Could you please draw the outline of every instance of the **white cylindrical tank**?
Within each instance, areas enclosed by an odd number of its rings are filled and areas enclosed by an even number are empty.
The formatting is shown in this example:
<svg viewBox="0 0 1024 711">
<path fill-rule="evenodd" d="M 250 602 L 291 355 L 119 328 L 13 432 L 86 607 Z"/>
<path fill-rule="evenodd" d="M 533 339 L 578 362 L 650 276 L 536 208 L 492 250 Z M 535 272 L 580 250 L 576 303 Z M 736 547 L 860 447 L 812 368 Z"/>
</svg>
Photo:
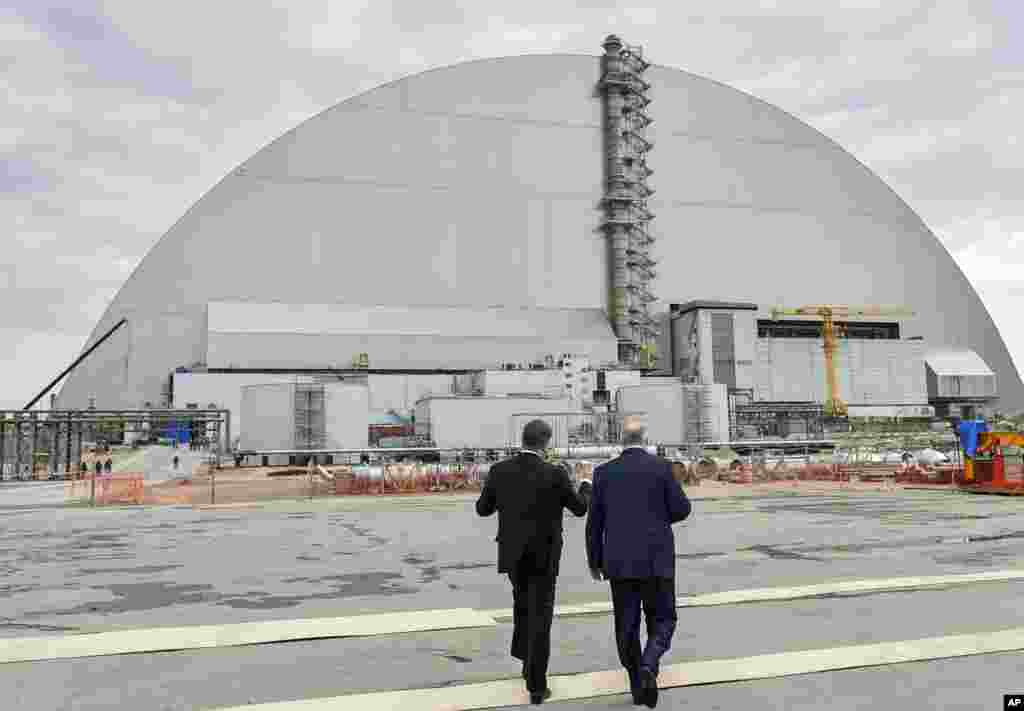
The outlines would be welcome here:
<svg viewBox="0 0 1024 711">
<path fill-rule="evenodd" d="M 240 437 L 239 447 L 243 450 L 287 450 L 295 448 L 295 384 L 278 384 L 248 385 L 241 387 L 241 409 L 244 426 L 239 433 Z"/>
<path fill-rule="evenodd" d="M 246 385 L 241 388 L 241 407 L 244 425 L 240 433 L 239 449 L 261 451 L 307 449 L 310 443 L 297 441 L 297 388 L 310 388 L 314 390 L 308 415 L 317 422 L 322 422 L 322 432 L 309 434 L 316 449 L 340 449 L 368 447 L 369 403 L 369 388 L 364 384 L 333 382 L 320 385 L 289 383 L 275 383 L 259 385 Z M 323 391 L 323 400 L 318 396 L 321 387 Z M 311 423 L 315 431 L 320 425 Z"/>
<path fill-rule="evenodd" d="M 684 406 L 684 430 L 687 442 L 708 441 L 729 441 L 730 437 L 727 386 L 723 384 L 683 384 Z"/>
<path fill-rule="evenodd" d="M 649 441 L 664 444 L 679 444 L 685 441 L 684 426 L 684 413 L 685 407 L 682 382 L 672 380 L 647 384 L 624 385 L 619 388 L 616 399 L 618 411 L 646 413 L 647 436 Z"/>
<path fill-rule="evenodd" d="M 438 448 L 445 449 L 465 448 L 500 449 L 520 441 L 521 433 L 510 431 L 513 416 L 534 413 L 551 424 L 555 438 L 551 447 L 567 446 L 567 432 L 557 421 L 557 417 L 543 417 L 547 413 L 567 413 L 573 411 L 569 399 L 498 397 L 483 396 L 479 397 L 430 396 L 416 404 L 416 435 L 429 436 Z"/>
<path fill-rule="evenodd" d="M 346 449 L 368 447 L 369 441 L 369 389 L 367 385 L 339 382 L 324 384 L 325 449 Z"/>
</svg>

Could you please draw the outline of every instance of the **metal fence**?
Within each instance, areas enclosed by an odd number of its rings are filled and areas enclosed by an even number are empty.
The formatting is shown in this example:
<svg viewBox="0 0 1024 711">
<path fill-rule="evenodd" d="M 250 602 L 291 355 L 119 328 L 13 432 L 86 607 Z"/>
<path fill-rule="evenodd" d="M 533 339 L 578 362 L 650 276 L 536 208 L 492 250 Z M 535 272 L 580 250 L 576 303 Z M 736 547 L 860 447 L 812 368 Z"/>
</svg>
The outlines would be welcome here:
<svg viewBox="0 0 1024 711">
<path fill-rule="evenodd" d="M 81 474 L 90 450 L 102 444 L 167 435 L 176 440 L 182 437 L 209 447 L 218 455 L 225 450 L 230 438 L 230 411 L 187 409 L 104 410 L 88 409 L 84 410 L 0 410 L 0 479 L 70 478 Z"/>
</svg>

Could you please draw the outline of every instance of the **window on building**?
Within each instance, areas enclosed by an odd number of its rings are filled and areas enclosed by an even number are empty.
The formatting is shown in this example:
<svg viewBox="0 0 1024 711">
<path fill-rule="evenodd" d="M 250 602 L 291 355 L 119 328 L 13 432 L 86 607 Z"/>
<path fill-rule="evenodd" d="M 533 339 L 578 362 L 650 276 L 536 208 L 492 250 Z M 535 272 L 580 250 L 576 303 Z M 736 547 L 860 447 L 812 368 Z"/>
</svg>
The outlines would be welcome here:
<svg viewBox="0 0 1024 711">
<path fill-rule="evenodd" d="M 758 320 L 758 338 L 819 338 L 823 337 L 821 321 L 786 320 Z M 899 324 L 894 322 L 889 323 L 879 322 L 853 322 L 835 321 L 836 328 L 847 338 L 873 340 L 879 339 L 896 340 L 900 338 Z"/>
<path fill-rule="evenodd" d="M 729 387 L 734 388 L 736 384 L 735 369 L 735 346 L 733 314 L 729 313 L 711 313 L 713 377 L 715 383 L 725 384 Z"/>
</svg>

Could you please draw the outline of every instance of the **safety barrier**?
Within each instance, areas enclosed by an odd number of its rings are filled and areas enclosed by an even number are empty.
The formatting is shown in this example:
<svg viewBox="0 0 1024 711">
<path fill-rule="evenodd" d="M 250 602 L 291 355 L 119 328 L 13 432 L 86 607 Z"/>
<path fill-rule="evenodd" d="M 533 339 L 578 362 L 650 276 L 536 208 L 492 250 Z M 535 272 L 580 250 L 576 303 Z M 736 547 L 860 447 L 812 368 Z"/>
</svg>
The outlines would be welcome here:
<svg viewBox="0 0 1024 711">
<path fill-rule="evenodd" d="M 379 466 L 347 466 L 328 470 L 334 477 L 334 494 L 341 495 L 390 494 L 467 491 L 480 490 L 491 464 L 466 464 L 390 464 Z"/>
<path fill-rule="evenodd" d="M 66 500 L 100 506 L 121 504 L 143 505 L 145 498 L 145 484 L 144 475 L 136 473 L 98 474 L 91 473 L 79 479 L 65 482 Z"/>
<path fill-rule="evenodd" d="M 255 478 L 240 479 L 231 469 L 219 471 L 212 468 L 189 479 L 146 483 L 143 474 L 90 474 L 79 480 L 66 482 L 68 500 L 96 506 L 154 504 L 229 504 L 285 498 L 308 498 L 329 496 L 381 496 L 417 494 L 480 492 L 493 463 L 438 464 L 417 462 L 374 465 L 317 466 L 301 470 L 268 472 Z M 892 466 L 809 463 L 756 461 L 752 464 L 735 461 L 728 466 L 704 458 L 699 461 L 671 460 L 674 480 L 687 487 L 697 486 L 706 479 L 740 485 L 789 482 L 796 486 L 801 482 L 834 482 L 844 488 L 853 482 L 880 479 L 884 482 L 907 484 L 949 484 L 960 479 L 962 472 L 951 467 L 932 468 L 915 465 Z M 571 480 L 593 479 L 595 468 L 608 459 L 602 458 L 586 460 L 560 460 L 569 469 Z"/>
</svg>

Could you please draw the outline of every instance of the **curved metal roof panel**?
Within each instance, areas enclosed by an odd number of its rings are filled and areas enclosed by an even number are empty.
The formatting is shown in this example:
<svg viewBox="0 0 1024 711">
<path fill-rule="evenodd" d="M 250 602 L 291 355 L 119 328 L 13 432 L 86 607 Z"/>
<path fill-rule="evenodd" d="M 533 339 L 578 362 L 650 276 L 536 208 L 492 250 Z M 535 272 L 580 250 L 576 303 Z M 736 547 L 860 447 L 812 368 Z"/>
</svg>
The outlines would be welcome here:
<svg viewBox="0 0 1024 711">
<path fill-rule="evenodd" d="M 293 129 L 258 152 L 201 198 L 152 248 L 114 299 L 85 345 L 89 346 L 123 316 L 129 323 L 71 373 L 60 394 L 61 407 L 85 407 L 94 396 L 98 407 L 134 407 L 159 399 L 169 372 L 204 359 L 209 302 L 368 304 L 406 309 L 422 304 L 568 310 L 573 316 L 544 327 L 585 330 L 609 304 L 609 251 L 601 229 L 604 161 L 599 57 L 556 55 L 473 61 L 408 77 L 337 104 Z M 900 303 L 918 314 L 906 335 L 974 350 L 997 374 L 1007 407 L 1024 408 L 1024 385 L 986 308 L 949 254 L 919 218 L 882 180 L 830 139 L 789 114 L 742 92 L 677 69 L 653 65 L 648 71 L 652 179 L 653 256 L 659 263 L 654 295 L 677 304 L 696 298 L 757 304 Z M 492 326 L 471 317 L 437 319 L 449 332 L 485 331 Z M 395 330 L 426 326 L 395 315 Z M 909 278 L 905 265 L 922 263 L 930 268 Z M 510 329 L 526 329 L 511 317 L 498 320 Z"/>
</svg>

